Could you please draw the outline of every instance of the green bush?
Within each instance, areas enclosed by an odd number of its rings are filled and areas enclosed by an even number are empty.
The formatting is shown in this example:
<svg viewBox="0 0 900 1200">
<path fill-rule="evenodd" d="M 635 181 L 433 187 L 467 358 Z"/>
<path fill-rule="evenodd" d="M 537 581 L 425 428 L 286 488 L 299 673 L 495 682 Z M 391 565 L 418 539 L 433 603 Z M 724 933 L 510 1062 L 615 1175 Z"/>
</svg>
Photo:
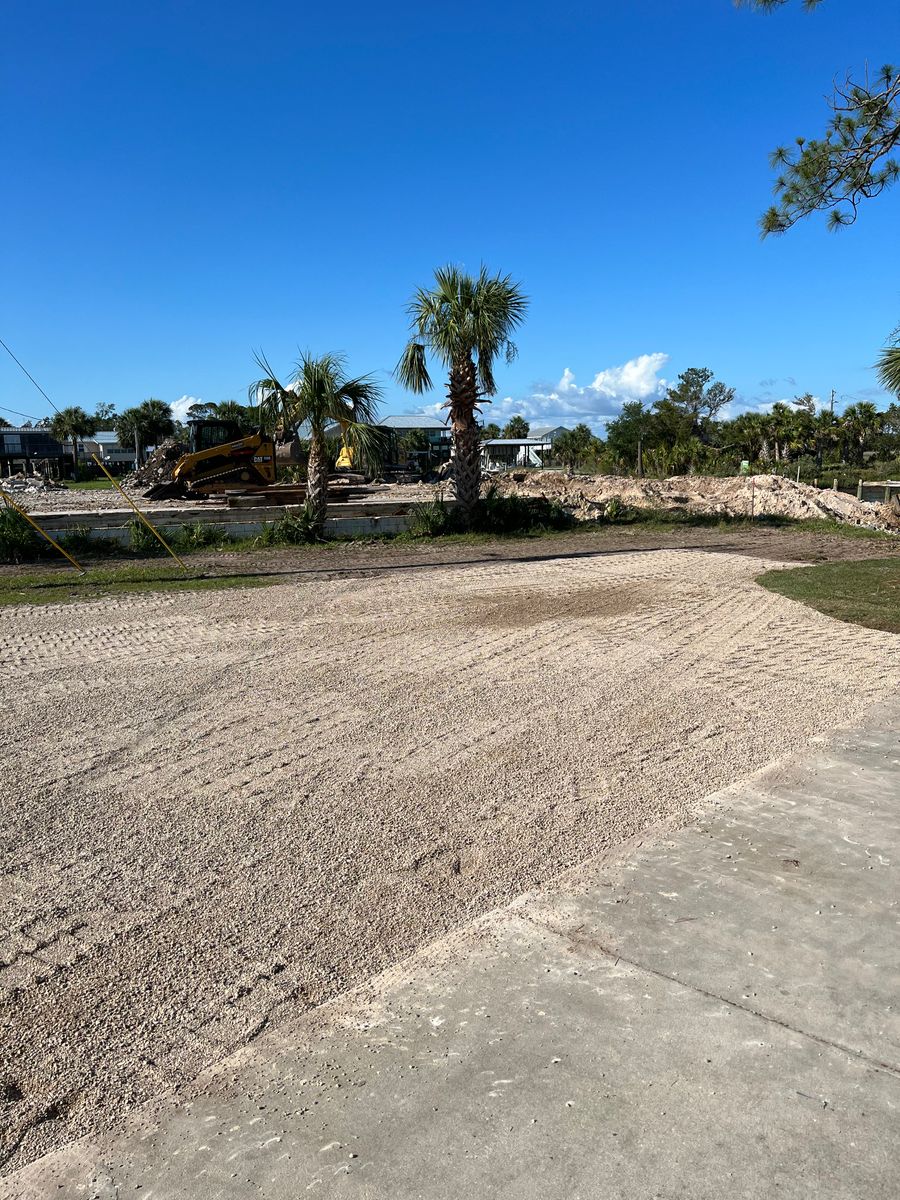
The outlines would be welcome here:
<svg viewBox="0 0 900 1200">
<path fill-rule="evenodd" d="M 614 496 L 606 503 L 602 518 L 610 522 L 621 522 L 634 519 L 633 511 L 618 497 Z"/>
<path fill-rule="evenodd" d="M 14 509 L 4 504 L 0 509 L 0 562 L 15 563 L 36 559 L 44 553 L 44 547 L 47 545 L 23 516 Z"/>
<path fill-rule="evenodd" d="M 500 495 L 492 486 L 479 501 L 472 516 L 470 527 L 474 532 L 510 534 L 570 529 L 575 523 L 574 518 L 560 504 L 542 497 L 530 497 L 515 495 Z"/>
<path fill-rule="evenodd" d="M 135 518 L 126 525 L 129 536 L 129 547 L 132 552 L 140 556 L 154 556 L 165 552 L 164 548 L 159 541 L 141 520 Z"/>
<path fill-rule="evenodd" d="M 436 537 L 459 531 L 459 522 L 453 509 L 448 508 L 442 498 L 436 498 L 430 501 L 417 503 L 408 509 L 408 533 L 414 537 Z"/>
<path fill-rule="evenodd" d="M 320 540 L 310 505 L 306 503 L 297 514 L 286 514 L 273 523 L 266 523 L 255 541 L 258 546 L 265 547 L 306 544 Z"/>
<path fill-rule="evenodd" d="M 408 531 L 412 537 L 435 537 L 467 531 L 478 533 L 504 535 L 533 533 L 573 528 L 574 518 L 560 505 L 543 497 L 530 497 L 515 495 L 501 495 L 492 486 L 477 503 L 467 527 L 458 508 L 449 508 L 440 498 L 410 506 Z"/>
<path fill-rule="evenodd" d="M 188 553 L 209 548 L 217 548 L 228 544 L 231 540 L 225 531 L 218 525 L 199 521 L 186 525 L 180 530 L 171 543 L 176 551 Z"/>
</svg>

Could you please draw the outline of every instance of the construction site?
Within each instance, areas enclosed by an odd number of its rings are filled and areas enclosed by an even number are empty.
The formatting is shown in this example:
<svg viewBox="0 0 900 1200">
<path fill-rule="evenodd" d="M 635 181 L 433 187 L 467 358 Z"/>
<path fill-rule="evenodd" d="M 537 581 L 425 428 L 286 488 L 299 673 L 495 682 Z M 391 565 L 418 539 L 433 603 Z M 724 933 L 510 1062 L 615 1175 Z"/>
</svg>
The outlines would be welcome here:
<svg viewBox="0 0 900 1200">
<path fill-rule="evenodd" d="M 610 501 L 638 509 L 726 519 L 825 520 L 875 530 L 900 531 L 900 481 L 890 481 L 858 488 L 857 497 L 833 488 L 815 487 L 773 474 L 738 477 L 681 476 L 669 479 L 579 475 L 551 470 L 503 471 L 485 477 L 485 485 L 500 494 L 544 498 L 560 506 L 577 521 L 589 524 L 603 519 Z M 164 444 L 142 468 L 107 490 L 77 491 L 38 477 L 1 480 L 0 491 L 30 514 L 53 536 L 62 537 L 76 529 L 97 538 L 125 542 L 136 505 L 152 524 L 168 535 L 199 521 L 233 537 L 248 537 L 285 513 L 297 512 L 307 499 L 304 486 L 274 481 L 238 486 L 230 479 L 214 490 L 173 486 L 173 474 L 183 457 Z M 328 495 L 327 529 L 329 536 L 392 535 L 406 530 L 410 507 L 436 500 L 453 505 L 452 479 L 427 482 L 399 471 L 389 480 L 346 470 L 331 477 Z"/>
<path fill-rule="evenodd" d="M 796 560 L 865 556 L 865 542 L 762 527 L 739 534 L 687 529 L 669 538 L 571 535 L 548 550 L 515 542 L 494 547 L 366 548 L 300 553 L 287 580 L 264 591 L 146 595 L 4 610 L 0 630 L 5 746 L 0 1033 L 4 1056 L 0 1109 L 8 1196 L 109 1195 L 141 1182 L 122 1161 L 103 1186 L 93 1146 L 192 1107 L 192 1096 L 251 1098 L 258 1084 L 240 1090 L 245 1048 L 278 1055 L 279 1038 L 301 1036 L 296 1093 L 272 1138 L 330 1143 L 335 1120 L 318 1112 L 363 1084 L 318 1052 L 374 1005 L 391 1005 L 397 967 L 424 950 L 449 963 L 456 933 L 585 864 L 602 864 L 687 826 L 737 785 L 870 714 L 900 683 L 895 635 L 840 624 L 757 586 L 758 574 Z M 777 479 L 628 481 L 537 473 L 496 481 L 498 489 L 540 490 L 592 522 L 610 500 L 739 515 L 823 516 L 884 530 L 898 526 L 892 509 Z M 403 506 L 434 494 L 440 485 L 377 485 L 359 504 Z M 74 493 L 36 487 L 26 503 L 49 527 Z M 177 499 L 140 500 L 155 521 L 182 521 Z M 247 1195 L 224 1174 L 208 1195 Z M 204 519 L 236 512 L 220 499 L 203 505 Z M 80 522 L 111 518 L 100 506 L 72 514 Z"/>
<path fill-rule="evenodd" d="M 48 2 L 4 8 L 4 297 L 0 345 L 0 1200 L 897 1200 L 900 1147 L 900 340 L 895 276 L 900 123 L 898 0 L 645 0 L 639 4 L 137 4 Z"/>
</svg>

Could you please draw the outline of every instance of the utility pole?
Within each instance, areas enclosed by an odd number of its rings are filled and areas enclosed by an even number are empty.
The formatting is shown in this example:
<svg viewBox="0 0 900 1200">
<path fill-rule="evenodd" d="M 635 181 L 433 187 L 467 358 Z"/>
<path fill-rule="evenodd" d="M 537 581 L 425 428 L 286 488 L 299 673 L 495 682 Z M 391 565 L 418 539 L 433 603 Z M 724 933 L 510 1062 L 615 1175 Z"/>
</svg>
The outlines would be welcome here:
<svg viewBox="0 0 900 1200">
<path fill-rule="evenodd" d="M 830 405 L 830 412 L 833 417 L 834 411 L 835 389 L 832 388 L 831 392 Z"/>
</svg>

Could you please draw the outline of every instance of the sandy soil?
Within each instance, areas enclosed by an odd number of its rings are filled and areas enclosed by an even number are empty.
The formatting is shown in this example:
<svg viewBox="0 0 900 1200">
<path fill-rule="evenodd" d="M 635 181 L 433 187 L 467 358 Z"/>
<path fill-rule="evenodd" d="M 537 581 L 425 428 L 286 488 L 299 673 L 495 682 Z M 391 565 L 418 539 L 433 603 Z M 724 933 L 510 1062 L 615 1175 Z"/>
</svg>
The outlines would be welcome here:
<svg viewBox="0 0 900 1200">
<path fill-rule="evenodd" d="M 614 476 L 573 476 L 554 471 L 536 471 L 497 477 L 495 484 L 499 491 L 525 495 L 540 495 L 557 501 L 581 520 L 595 520 L 604 513 L 607 503 L 614 498 L 630 506 L 663 510 L 685 510 L 696 514 L 735 517 L 771 516 L 800 520 L 830 520 L 882 530 L 900 531 L 900 508 L 895 500 L 891 503 L 860 501 L 847 493 L 818 488 L 774 475 L 718 477 L 712 476 L 678 476 L 663 480 Z"/>
<path fill-rule="evenodd" d="M 88 604 L 0 611 L 5 764 L 0 823 L 0 1130 L 6 1167 L 14 1167 L 83 1132 L 110 1126 L 133 1105 L 180 1084 L 263 1029 L 342 991 L 468 918 L 667 817 L 683 815 L 702 797 L 857 714 L 900 681 L 900 660 L 893 637 L 838 624 L 756 586 L 752 577 L 769 563 L 735 554 L 625 548 L 615 553 L 532 562 L 496 561 L 297 580 L 262 591 L 116 597 Z"/>
</svg>

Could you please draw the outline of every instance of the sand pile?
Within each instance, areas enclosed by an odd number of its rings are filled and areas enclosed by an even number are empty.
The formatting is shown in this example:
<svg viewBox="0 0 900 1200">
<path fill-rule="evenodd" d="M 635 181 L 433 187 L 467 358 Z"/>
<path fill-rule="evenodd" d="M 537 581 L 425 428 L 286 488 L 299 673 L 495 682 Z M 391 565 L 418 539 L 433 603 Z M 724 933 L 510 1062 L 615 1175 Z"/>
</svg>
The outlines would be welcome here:
<svg viewBox="0 0 900 1200">
<path fill-rule="evenodd" d="M 724 517 L 773 516 L 791 519 L 828 519 L 879 529 L 900 531 L 900 511 L 889 505 L 861 501 L 845 493 L 816 488 L 772 475 L 734 477 L 680 476 L 662 480 L 609 476 L 570 476 L 560 472 L 542 472 L 501 476 L 494 484 L 500 492 L 542 496 L 559 503 L 581 520 L 593 520 L 603 515 L 610 500 L 615 498 L 632 507 L 685 511 L 705 515 L 720 515 Z"/>
</svg>

